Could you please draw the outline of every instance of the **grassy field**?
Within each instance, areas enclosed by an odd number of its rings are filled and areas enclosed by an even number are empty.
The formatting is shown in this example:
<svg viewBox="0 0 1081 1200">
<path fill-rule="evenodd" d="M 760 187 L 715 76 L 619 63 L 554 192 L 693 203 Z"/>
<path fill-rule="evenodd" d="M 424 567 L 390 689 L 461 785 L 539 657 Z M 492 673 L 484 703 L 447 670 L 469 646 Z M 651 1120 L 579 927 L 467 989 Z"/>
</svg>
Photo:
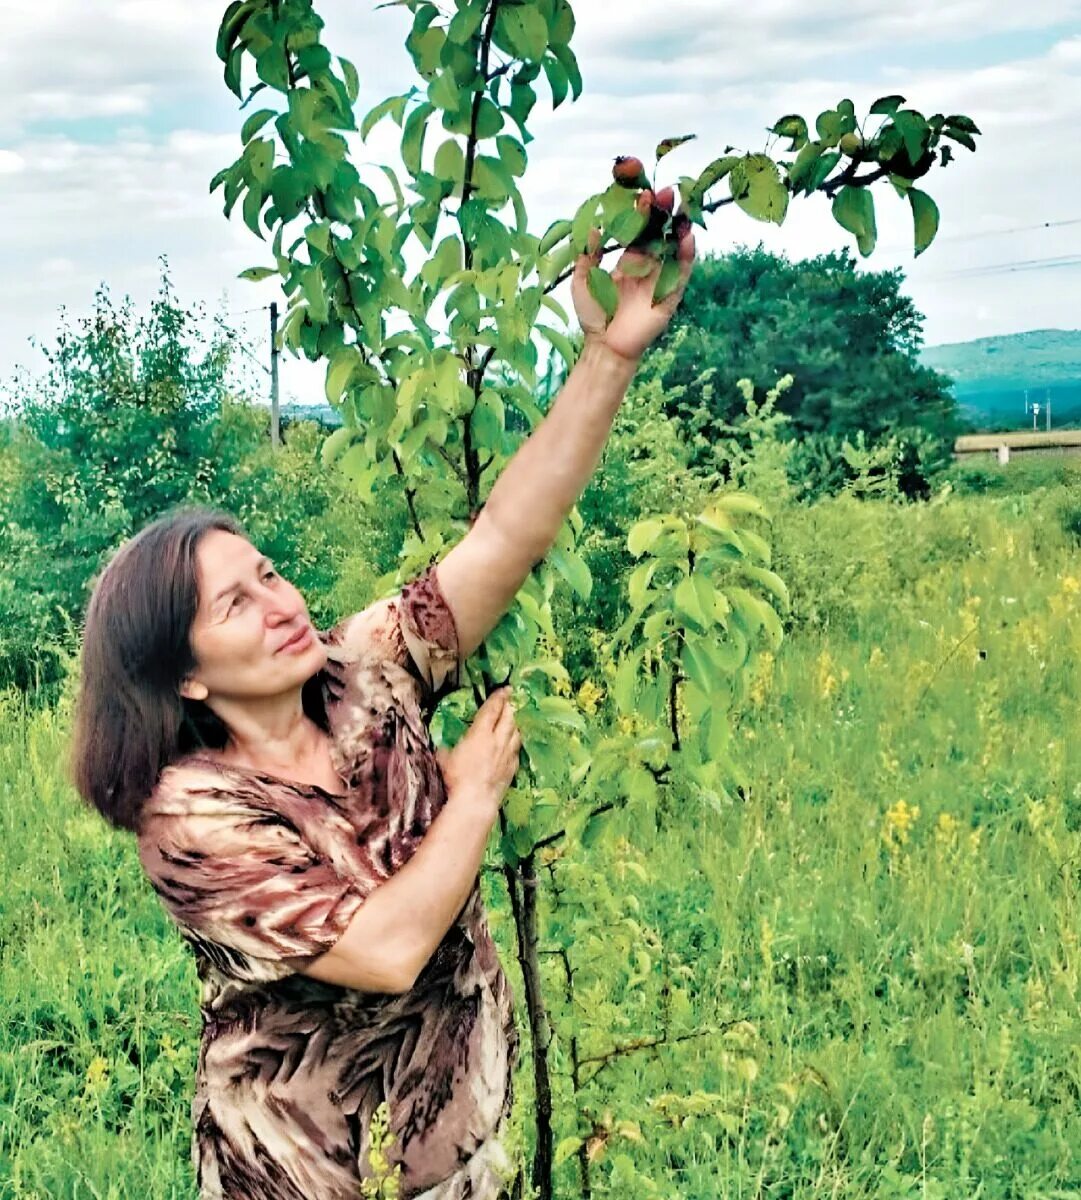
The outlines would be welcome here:
<svg viewBox="0 0 1081 1200">
<path fill-rule="evenodd" d="M 798 621 L 776 660 L 764 659 L 738 731 L 753 783 L 746 801 L 714 811 L 674 798 L 662 829 L 616 815 L 611 839 L 564 868 L 572 885 L 605 878 L 597 920 L 620 935 L 584 931 L 572 949 L 580 1011 L 557 1008 L 558 1195 L 579 1196 L 581 1164 L 570 1139 L 592 1130 L 590 1180 L 594 1196 L 960 1200 L 1076 1200 L 1081 1192 L 1081 783 L 1075 734 L 1081 685 L 1081 556 L 1075 538 L 1073 485 L 962 496 L 917 508 L 835 501 L 793 515 L 779 534 L 778 569 L 791 584 Z M 131 841 L 79 809 L 61 774 L 66 712 L 29 712 L 11 695 L 0 710 L 0 937 L 0 1199 L 193 1197 L 187 1118 L 199 1018 L 194 965 L 142 877 Z M 580 1027 L 579 1057 L 603 1057 L 599 1025 L 612 1045 L 666 1029 L 669 1045 L 614 1057 L 573 1097 L 567 1078 L 569 1034 Z M 517 996 L 523 995 L 503 900 L 493 874 L 485 877 L 495 933 Z M 523 1072 L 518 1104 L 529 1106 L 529 1082 Z M 611 963 L 624 938 L 628 962 Z"/>
</svg>

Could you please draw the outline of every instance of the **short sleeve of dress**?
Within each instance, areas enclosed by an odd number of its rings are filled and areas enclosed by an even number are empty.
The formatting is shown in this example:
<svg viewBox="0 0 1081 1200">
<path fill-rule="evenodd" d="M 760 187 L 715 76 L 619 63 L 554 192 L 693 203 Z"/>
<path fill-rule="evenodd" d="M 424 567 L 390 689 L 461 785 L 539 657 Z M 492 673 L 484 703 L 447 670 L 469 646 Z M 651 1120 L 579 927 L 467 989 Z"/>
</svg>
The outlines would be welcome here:
<svg viewBox="0 0 1081 1200">
<path fill-rule="evenodd" d="M 338 644 L 350 658 L 367 654 L 393 660 L 407 669 L 417 679 L 425 706 L 432 710 L 443 697 L 462 686 L 458 633 L 454 617 L 440 586 L 437 571 L 438 563 L 433 563 L 394 596 L 377 601 L 365 609 L 345 619 L 328 634 L 329 641 Z"/>
<path fill-rule="evenodd" d="M 335 945 L 368 892 L 361 879 L 343 875 L 327 857 L 316 852 L 286 815 L 207 798 L 193 805 L 188 812 L 166 810 L 148 815 L 138 837 L 138 854 L 156 893 L 187 939 L 222 969 L 243 979 L 277 979 L 296 972 L 298 964 L 289 960 L 317 957 Z"/>
</svg>

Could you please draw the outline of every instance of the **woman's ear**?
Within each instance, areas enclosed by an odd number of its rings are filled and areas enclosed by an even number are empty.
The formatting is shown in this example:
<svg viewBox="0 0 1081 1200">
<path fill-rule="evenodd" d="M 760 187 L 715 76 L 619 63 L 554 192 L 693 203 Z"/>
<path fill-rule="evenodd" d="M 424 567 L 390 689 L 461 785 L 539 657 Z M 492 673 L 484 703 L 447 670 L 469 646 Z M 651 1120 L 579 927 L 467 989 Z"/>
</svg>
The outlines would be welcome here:
<svg viewBox="0 0 1081 1200">
<path fill-rule="evenodd" d="M 195 701 L 205 701 L 209 694 L 208 690 L 204 684 L 186 679 L 180 685 L 180 693 L 182 697 Z"/>
</svg>

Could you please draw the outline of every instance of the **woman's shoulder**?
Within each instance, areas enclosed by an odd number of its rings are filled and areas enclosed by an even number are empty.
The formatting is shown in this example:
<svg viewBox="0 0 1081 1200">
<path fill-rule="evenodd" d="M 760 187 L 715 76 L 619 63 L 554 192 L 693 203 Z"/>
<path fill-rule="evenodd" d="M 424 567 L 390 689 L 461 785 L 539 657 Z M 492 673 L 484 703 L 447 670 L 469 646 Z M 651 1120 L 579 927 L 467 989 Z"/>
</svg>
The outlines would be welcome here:
<svg viewBox="0 0 1081 1200">
<path fill-rule="evenodd" d="M 250 807 L 242 781 L 227 778 L 220 765 L 209 753 L 192 751 L 181 755 L 162 768 L 156 783 L 143 805 L 141 833 L 145 833 L 152 823 L 166 821 L 170 818 L 187 818 L 237 813 Z"/>
<path fill-rule="evenodd" d="M 330 657 L 340 662 L 352 663 L 364 658 L 392 656 L 399 645 L 397 614 L 397 597 L 391 596 L 374 602 L 364 609 L 350 614 L 328 629 L 317 632 L 317 636 L 323 643 Z"/>
</svg>

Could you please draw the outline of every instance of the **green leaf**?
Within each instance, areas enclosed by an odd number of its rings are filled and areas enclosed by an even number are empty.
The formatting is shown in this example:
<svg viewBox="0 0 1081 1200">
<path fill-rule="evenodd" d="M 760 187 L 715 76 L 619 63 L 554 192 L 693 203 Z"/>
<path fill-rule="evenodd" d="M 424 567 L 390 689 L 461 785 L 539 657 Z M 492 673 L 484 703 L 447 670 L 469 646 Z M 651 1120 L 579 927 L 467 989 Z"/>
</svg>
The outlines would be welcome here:
<svg viewBox="0 0 1081 1200">
<path fill-rule="evenodd" d="M 362 140 L 366 141 L 369 134 L 374 126 L 385 116 L 390 115 L 400 127 L 408 96 L 402 95 L 389 97 L 376 105 L 364 117 L 360 126 L 360 135 Z"/>
<path fill-rule="evenodd" d="M 577 355 L 569 338 L 560 332 L 538 323 L 534 328 L 547 339 L 564 360 L 567 366 L 568 370 L 572 368 L 577 360 Z"/>
<path fill-rule="evenodd" d="M 467 44 L 480 28 L 486 9 L 486 0 L 470 0 L 470 3 L 460 7 L 448 25 L 447 36 L 452 43 L 463 46 Z"/>
<path fill-rule="evenodd" d="M 578 708 L 569 700 L 556 696 L 543 696 L 537 700 L 536 705 L 538 710 L 545 720 L 550 724 L 580 732 L 584 732 L 586 728 L 584 717 Z"/>
<path fill-rule="evenodd" d="M 663 264 L 654 288 L 653 303 L 659 303 L 674 292 L 680 284 L 682 279 L 682 274 L 679 262 L 673 259 L 667 259 Z"/>
<path fill-rule="evenodd" d="M 559 62 L 555 58 L 548 56 L 543 59 L 542 66 L 551 88 L 553 100 L 553 109 L 557 109 L 567 96 L 569 88 L 569 82 L 565 71 Z"/>
<path fill-rule="evenodd" d="M 972 151 L 976 151 L 976 144 L 973 138 L 966 132 L 959 130 L 946 127 L 943 131 L 943 135 L 963 145 Z"/>
<path fill-rule="evenodd" d="M 423 146 L 427 120 L 435 111 L 434 106 L 424 101 L 413 110 L 405 121 L 401 146 L 402 160 L 407 170 L 413 175 L 419 174 L 421 169 Z"/>
<path fill-rule="evenodd" d="M 256 6 L 253 0 L 231 0 L 224 13 L 218 31 L 216 43 L 216 55 L 224 61 L 231 51 L 234 43 L 240 35 L 242 27 Z"/>
<path fill-rule="evenodd" d="M 890 95 L 876 100 L 870 111 L 870 115 L 880 115 L 893 116 L 896 112 L 906 101 L 905 97 L 900 95 Z"/>
<path fill-rule="evenodd" d="M 308 304 L 309 316 L 312 321 L 318 324 L 324 323 L 328 318 L 327 298 L 325 288 L 325 282 L 319 268 L 312 266 L 305 271 L 302 284 L 302 292 Z"/>
<path fill-rule="evenodd" d="M 341 427 L 329 434 L 322 444 L 320 451 L 321 462 L 323 467 L 329 469 L 349 447 L 352 440 L 353 434 L 349 428 Z"/>
<path fill-rule="evenodd" d="M 553 47 L 553 53 L 566 74 L 571 89 L 572 99 L 577 100 L 583 91 L 583 83 L 579 65 L 575 55 L 568 45 L 560 44 Z"/>
<path fill-rule="evenodd" d="M 502 446 L 505 429 L 505 407 L 501 396 L 493 388 L 485 388 L 472 411 L 470 419 L 470 428 L 474 438 L 474 444 L 489 449 L 498 449 Z"/>
<path fill-rule="evenodd" d="M 803 148 L 808 142 L 808 128 L 806 120 L 800 115 L 792 114 L 781 118 L 769 131 L 783 137 L 789 137 L 793 139 L 792 150 L 797 151 Z"/>
<path fill-rule="evenodd" d="M 269 186 L 273 169 L 274 145 L 270 139 L 256 138 L 248 143 L 244 153 L 243 160 L 246 164 L 250 176 L 263 190 Z"/>
<path fill-rule="evenodd" d="M 608 231 L 622 246 L 628 246 L 638 238 L 645 229 L 648 223 L 648 217 L 632 207 L 616 214 L 608 225 Z"/>
<path fill-rule="evenodd" d="M 572 228 L 572 221 L 565 219 L 561 219 L 552 223 L 540 241 L 537 251 L 538 255 L 547 254 L 553 247 L 570 233 Z"/>
<path fill-rule="evenodd" d="M 789 194 L 781 178 L 778 166 L 768 155 L 751 154 L 737 162 L 729 174 L 729 184 L 732 197 L 741 209 L 757 220 L 782 224 L 787 211 Z"/>
<path fill-rule="evenodd" d="M 722 512 L 757 516 L 769 519 L 769 513 L 763 502 L 756 497 L 747 493 L 732 491 L 715 496 L 712 502 L 711 507 Z"/>
<path fill-rule="evenodd" d="M 359 94 L 359 77 L 355 65 L 349 60 L 339 56 L 339 63 L 341 67 L 347 95 L 351 104 L 355 104 Z"/>
<path fill-rule="evenodd" d="M 688 575 L 683 578 L 675 587 L 672 597 L 678 613 L 685 617 L 689 617 L 692 621 L 704 627 L 708 626 L 709 622 L 705 613 L 699 604 L 698 593 L 694 583 L 693 577 Z"/>
<path fill-rule="evenodd" d="M 276 268 L 266 267 L 254 267 L 243 270 L 239 273 L 238 278 L 255 282 L 261 281 L 278 273 Z"/>
<path fill-rule="evenodd" d="M 243 201 L 242 210 L 243 219 L 247 225 L 261 240 L 265 240 L 264 234 L 260 224 L 260 216 L 265 200 L 265 194 L 258 185 L 253 184 L 249 189 Z"/>
<path fill-rule="evenodd" d="M 636 707 L 634 703 L 639 663 L 644 653 L 645 647 L 638 647 L 629 651 L 621 660 L 612 684 L 612 695 L 618 712 L 626 714 L 634 711 Z"/>
<path fill-rule="evenodd" d="M 225 64 L 224 73 L 224 80 L 226 85 L 238 98 L 242 98 L 241 81 L 241 76 L 244 48 L 238 45 L 229 54 Z"/>
<path fill-rule="evenodd" d="M 389 165 L 383 164 L 378 164 L 380 168 L 385 174 L 391 183 L 395 196 L 397 204 L 397 210 L 399 215 L 405 208 L 405 198 L 395 172 Z"/>
<path fill-rule="evenodd" d="M 578 1151 L 580 1147 L 584 1144 L 584 1139 L 577 1136 L 562 1138 L 555 1148 L 553 1161 L 554 1165 L 558 1166 Z"/>
<path fill-rule="evenodd" d="M 502 135 L 497 137 L 496 144 L 499 155 L 510 174 L 516 177 L 523 175 L 527 164 L 527 156 L 525 150 L 515 138 L 509 135 Z"/>
<path fill-rule="evenodd" d="M 915 233 L 915 257 L 919 256 L 932 242 L 938 230 L 940 215 L 937 205 L 930 195 L 913 187 L 908 189 L 907 194 L 912 209 Z"/>
<path fill-rule="evenodd" d="M 655 518 L 649 518 L 635 524 L 628 533 L 627 542 L 627 547 L 630 553 L 636 557 L 649 550 L 658 537 L 663 533 L 666 527 L 665 522 Z"/>
<path fill-rule="evenodd" d="M 754 531 L 747 529 L 742 529 L 739 534 L 739 548 L 743 554 L 750 554 L 759 559 L 761 563 L 768 567 L 771 561 L 772 550 L 768 542 Z"/>
<path fill-rule="evenodd" d="M 691 140 L 695 139 L 697 135 L 692 134 L 666 138 L 656 145 L 655 155 L 658 161 L 670 153 L 679 146 Z"/>
<path fill-rule="evenodd" d="M 460 190 L 464 177 L 465 160 L 461 145 L 456 139 L 451 138 L 444 141 L 436 152 L 433 167 L 433 172 L 438 179 L 455 185 L 456 190 Z"/>
<path fill-rule="evenodd" d="M 332 406 L 337 405 L 349 383 L 358 364 L 358 356 L 354 350 L 348 349 L 333 359 L 328 367 L 325 384 L 325 392 L 327 400 Z"/>
<path fill-rule="evenodd" d="M 945 125 L 970 134 L 981 134 L 980 130 L 977 126 L 969 117 L 962 115 L 952 115 L 945 118 Z"/>
<path fill-rule="evenodd" d="M 263 109 L 255 112 L 244 122 L 241 132 L 241 138 L 244 143 L 248 142 L 254 134 L 258 132 L 266 123 L 277 115 L 273 110 Z"/>
<path fill-rule="evenodd" d="M 461 91 L 452 71 L 447 70 L 439 73 L 428 88 L 428 96 L 432 103 L 441 109 L 456 111 L 461 107 L 466 94 Z"/>
<path fill-rule="evenodd" d="M 680 649 L 680 663 L 686 678 L 708 696 L 715 690 L 716 682 L 710 661 L 698 646 L 697 641 L 685 639 Z"/>
<path fill-rule="evenodd" d="M 588 273 L 587 281 L 588 291 L 604 310 L 609 320 L 613 318 L 617 310 L 619 302 L 619 294 L 618 289 L 610 274 L 601 267 L 591 267 Z"/>
<path fill-rule="evenodd" d="M 832 207 L 833 216 L 842 227 L 856 236 L 860 254 L 865 257 L 872 253 L 877 237 L 873 197 L 867 187 L 854 187 L 846 185 L 835 196 Z"/>
<path fill-rule="evenodd" d="M 777 574 L 768 569 L 747 564 L 741 564 L 739 569 L 742 574 L 758 583 L 776 597 L 786 611 L 790 608 L 790 595 L 786 584 Z"/>
<path fill-rule="evenodd" d="M 567 581 L 577 594 L 585 600 L 589 599 L 592 587 L 592 577 L 587 564 L 578 554 L 553 547 L 549 552 L 548 557 L 552 564 Z"/>
<path fill-rule="evenodd" d="M 628 580 L 628 595 L 632 608 L 638 608 L 647 602 L 649 591 L 649 585 L 655 572 L 660 564 L 658 560 L 652 559 L 639 564 L 631 573 Z"/>
<path fill-rule="evenodd" d="M 508 39 L 515 51 L 520 57 L 529 61 L 541 61 L 548 46 L 548 28 L 545 19 L 536 8 L 521 6 L 511 8 L 505 7 L 500 9 L 498 19 L 502 23 Z"/>
<path fill-rule="evenodd" d="M 742 161 L 739 156 L 723 156 L 712 161 L 700 174 L 694 188 L 698 193 L 703 194 L 711 187 L 729 174 L 735 165 Z"/>
</svg>

